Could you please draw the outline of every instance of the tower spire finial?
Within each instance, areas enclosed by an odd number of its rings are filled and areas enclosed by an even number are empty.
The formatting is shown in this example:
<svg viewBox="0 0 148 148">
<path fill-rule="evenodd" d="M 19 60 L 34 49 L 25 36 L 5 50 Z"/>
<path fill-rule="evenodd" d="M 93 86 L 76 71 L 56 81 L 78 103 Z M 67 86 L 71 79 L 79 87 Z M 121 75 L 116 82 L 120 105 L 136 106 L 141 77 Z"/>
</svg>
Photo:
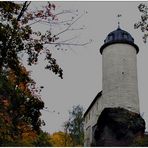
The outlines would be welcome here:
<svg viewBox="0 0 148 148">
<path fill-rule="evenodd" d="M 120 17 L 123 15 L 119 14 L 117 15 L 118 21 L 118 28 L 120 28 Z"/>
</svg>

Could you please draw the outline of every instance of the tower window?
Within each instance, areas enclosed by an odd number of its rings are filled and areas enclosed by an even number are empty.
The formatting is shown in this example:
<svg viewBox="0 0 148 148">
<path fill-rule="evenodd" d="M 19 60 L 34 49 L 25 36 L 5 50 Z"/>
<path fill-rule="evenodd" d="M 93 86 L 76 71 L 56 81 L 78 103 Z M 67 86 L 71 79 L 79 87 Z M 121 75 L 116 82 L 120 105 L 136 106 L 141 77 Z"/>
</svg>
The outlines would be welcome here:
<svg viewBox="0 0 148 148">
<path fill-rule="evenodd" d="M 123 38 L 124 38 L 128 39 L 128 35 L 125 33 L 123 33 Z"/>
<path fill-rule="evenodd" d="M 108 40 L 113 40 L 113 35 L 109 35 L 108 38 Z"/>
<path fill-rule="evenodd" d="M 90 119 L 90 112 L 88 115 L 89 121 Z"/>
</svg>

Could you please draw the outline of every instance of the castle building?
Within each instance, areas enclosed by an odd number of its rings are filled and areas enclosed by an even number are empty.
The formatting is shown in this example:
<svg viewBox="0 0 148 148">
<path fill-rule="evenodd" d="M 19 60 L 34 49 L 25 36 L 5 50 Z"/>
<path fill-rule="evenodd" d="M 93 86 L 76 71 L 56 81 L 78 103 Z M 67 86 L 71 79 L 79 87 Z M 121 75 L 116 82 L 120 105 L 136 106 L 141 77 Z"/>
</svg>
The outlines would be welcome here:
<svg viewBox="0 0 148 148">
<path fill-rule="evenodd" d="M 123 30 L 118 26 L 118 28 L 107 35 L 106 39 L 104 40 L 104 44 L 102 45 L 100 49 L 100 53 L 102 54 L 102 87 L 102 91 L 97 94 L 97 95 L 88 108 L 84 114 L 84 146 L 91 146 L 92 143 L 93 145 L 93 140 L 94 140 L 93 136 L 96 124 L 99 116 L 104 108 L 109 107 L 121 107 L 133 112 L 139 113 L 139 100 L 138 91 L 137 70 L 137 57 L 136 57 L 139 50 L 138 46 L 134 43 L 134 40 L 132 36 L 127 32 Z"/>
</svg>

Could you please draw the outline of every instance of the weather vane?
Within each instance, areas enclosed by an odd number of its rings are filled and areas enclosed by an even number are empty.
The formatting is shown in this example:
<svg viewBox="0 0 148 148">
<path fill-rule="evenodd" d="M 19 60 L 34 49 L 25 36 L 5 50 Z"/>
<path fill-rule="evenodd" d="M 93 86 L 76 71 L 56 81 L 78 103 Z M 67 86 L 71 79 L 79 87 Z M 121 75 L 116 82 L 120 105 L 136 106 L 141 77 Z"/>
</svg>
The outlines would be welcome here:
<svg viewBox="0 0 148 148">
<path fill-rule="evenodd" d="M 118 21 L 118 28 L 120 28 L 120 17 L 122 17 L 122 15 L 120 14 L 117 15 Z"/>
</svg>

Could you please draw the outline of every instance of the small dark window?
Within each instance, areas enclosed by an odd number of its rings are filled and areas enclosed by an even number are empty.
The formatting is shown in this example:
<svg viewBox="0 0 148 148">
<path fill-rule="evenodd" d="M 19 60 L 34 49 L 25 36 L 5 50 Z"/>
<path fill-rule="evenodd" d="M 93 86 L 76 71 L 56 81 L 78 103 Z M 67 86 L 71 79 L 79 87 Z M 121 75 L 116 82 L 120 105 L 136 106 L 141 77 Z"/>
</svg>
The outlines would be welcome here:
<svg viewBox="0 0 148 148">
<path fill-rule="evenodd" d="M 113 35 L 109 35 L 108 38 L 109 42 L 111 40 L 113 40 Z"/>
<path fill-rule="evenodd" d="M 90 112 L 88 115 L 89 121 L 90 119 Z"/>
<path fill-rule="evenodd" d="M 128 36 L 128 35 L 124 33 L 123 36 L 123 38 L 126 38 L 127 40 Z"/>
</svg>

